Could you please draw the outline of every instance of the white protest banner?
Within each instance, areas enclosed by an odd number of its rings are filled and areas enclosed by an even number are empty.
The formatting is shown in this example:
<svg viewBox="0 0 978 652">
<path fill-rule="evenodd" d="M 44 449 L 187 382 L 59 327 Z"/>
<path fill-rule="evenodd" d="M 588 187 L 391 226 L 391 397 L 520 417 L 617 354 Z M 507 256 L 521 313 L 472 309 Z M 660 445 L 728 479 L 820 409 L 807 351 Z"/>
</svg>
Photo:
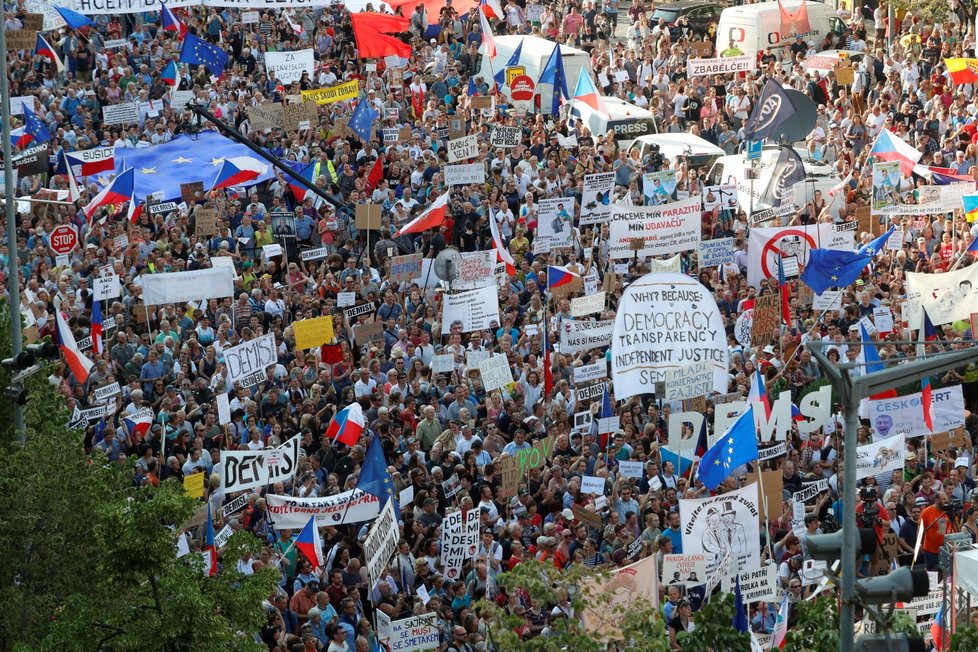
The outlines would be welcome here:
<svg viewBox="0 0 978 652">
<path fill-rule="evenodd" d="M 631 259 L 637 254 L 641 257 L 679 253 L 696 249 L 701 239 L 701 201 L 699 196 L 680 201 L 651 207 L 637 207 L 613 206 L 610 215 L 609 255 L 613 259 Z M 633 249 L 632 242 L 639 239 L 644 243 L 640 250 Z"/>
<path fill-rule="evenodd" d="M 222 508 L 222 516 L 226 518 L 235 513 L 249 504 L 249 493 L 243 493 L 225 504 Z"/>
<path fill-rule="evenodd" d="M 444 295 L 443 301 L 442 328 L 442 335 L 450 334 L 452 323 L 460 323 L 464 333 L 490 328 L 491 324 L 500 324 L 498 296 L 494 293 L 486 292 L 483 288 Z"/>
<path fill-rule="evenodd" d="M 611 197 L 614 187 L 614 172 L 606 172 L 597 174 L 585 175 L 582 192 L 580 217 L 579 222 L 580 226 L 606 222 L 610 218 L 611 208 Z"/>
<path fill-rule="evenodd" d="M 480 508 L 476 507 L 464 513 L 459 511 L 448 514 L 445 519 L 442 526 L 442 537 L 441 560 L 444 567 L 445 578 L 452 580 L 459 579 L 464 559 L 474 557 L 478 547 Z"/>
<path fill-rule="evenodd" d="M 453 290 L 468 290 L 493 286 L 495 283 L 494 272 L 496 260 L 496 253 L 494 249 L 484 251 L 466 252 L 461 253 L 461 260 L 454 270 L 455 273 L 450 283 Z"/>
<path fill-rule="evenodd" d="M 877 331 L 884 334 L 893 332 L 894 328 L 894 324 L 893 315 L 889 307 L 884 306 L 873 309 L 873 321 L 876 327 Z"/>
<path fill-rule="evenodd" d="M 564 319 L 560 323 L 560 342 L 559 349 L 561 354 L 570 354 L 607 346 L 611 341 L 613 332 L 615 328 L 615 321 L 596 321 Z"/>
<path fill-rule="evenodd" d="M 718 266 L 734 260 L 733 251 L 734 238 L 728 237 L 700 242 L 698 248 L 698 264 L 701 269 L 707 267 Z"/>
<path fill-rule="evenodd" d="M 922 392 L 894 398 L 868 401 L 869 417 L 876 436 L 880 439 L 885 439 L 899 433 L 911 437 L 933 434 L 926 426 L 923 419 Z M 937 433 L 955 429 L 964 425 L 964 402 L 961 384 L 948 387 L 932 389 L 932 406 L 933 432 Z"/>
<path fill-rule="evenodd" d="M 121 388 L 119 382 L 114 382 L 110 384 L 100 387 L 94 389 L 94 395 L 97 402 L 104 402 L 116 396 L 121 395 Z"/>
<path fill-rule="evenodd" d="M 139 111 L 138 104 L 134 102 L 130 102 L 111 105 L 104 105 L 102 108 L 104 125 L 111 125 L 120 124 L 125 125 L 134 124 L 139 121 Z"/>
<path fill-rule="evenodd" d="M 777 278 L 777 257 L 795 256 L 800 264 L 807 264 L 809 252 L 812 248 L 828 249 L 851 252 L 853 248 L 853 232 L 838 232 L 832 224 L 819 224 L 785 227 L 750 228 L 748 247 L 748 283 L 757 289 L 761 280 Z"/>
<path fill-rule="evenodd" d="M 447 148 L 448 162 L 452 163 L 477 157 L 479 152 L 477 137 L 475 135 L 471 135 L 456 139 L 447 142 Z"/>
<path fill-rule="evenodd" d="M 395 256 L 390 259 L 390 272 L 389 276 L 392 281 L 400 283 L 407 283 L 420 276 L 422 267 L 422 253 L 417 253 L 400 256 Z"/>
<path fill-rule="evenodd" d="M 665 373 L 665 401 L 675 401 L 705 396 L 712 392 L 714 377 L 712 363 L 702 361 L 680 367 L 667 369 Z"/>
<path fill-rule="evenodd" d="M 435 373 L 451 373 L 454 369 L 454 356 L 451 354 L 440 354 L 433 357 L 431 365 L 431 370 Z"/>
<path fill-rule="evenodd" d="M 584 475 L 582 478 L 580 490 L 581 493 L 587 495 L 587 494 L 604 495 L 605 485 L 606 479 L 603 477 L 591 476 Z"/>
<path fill-rule="evenodd" d="M 602 291 L 597 293 L 580 297 L 572 298 L 570 303 L 571 313 L 572 317 L 580 317 L 599 312 L 605 308 L 606 292 Z"/>
<path fill-rule="evenodd" d="M 585 595 L 594 596 L 594 599 L 588 600 L 582 615 L 585 628 L 604 639 L 623 639 L 622 626 L 625 615 L 633 604 L 648 604 L 654 609 L 658 607 L 659 588 L 656 556 L 652 555 L 623 568 L 617 569 L 606 579 L 589 579 L 583 589 Z"/>
<path fill-rule="evenodd" d="M 266 496 L 268 512 L 277 530 L 286 529 L 301 530 L 311 517 L 315 515 L 317 526 L 336 526 L 349 523 L 357 523 L 373 519 L 379 514 L 380 506 L 378 498 L 357 488 L 349 491 L 329 496 L 307 498 L 273 495 Z"/>
<path fill-rule="evenodd" d="M 391 630 L 389 642 L 389 650 L 403 652 L 420 651 L 438 648 L 440 643 L 440 635 L 435 613 L 429 613 L 410 618 L 391 622 Z"/>
<path fill-rule="evenodd" d="M 330 254 L 330 250 L 325 247 L 319 247 L 321 248 L 307 249 L 300 251 L 300 259 L 303 261 L 316 260 L 328 257 Z"/>
<path fill-rule="evenodd" d="M 401 506 L 409 505 L 413 502 L 414 498 L 414 494 L 415 490 L 414 485 L 410 485 L 399 492 L 398 503 Z"/>
<path fill-rule="evenodd" d="M 228 374 L 228 378 L 231 383 L 240 382 L 243 387 L 249 387 L 264 381 L 267 377 L 266 372 L 267 367 L 277 364 L 277 348 L 274 334 L 270 333 L 224 350 L 223 355 Z"/>
<path fill-rule="evenodd" d="M 727 391 L 729 358 L 723 318 L 710 291 L 698 282 L 682 274 L 670 273 L 652 273 L 641 278 L 626 289 L 618 305 L 612 341 L 612 376 L 617 400 L 644 393 L 654 394 L 657 382 L 665 381 L 666 370 L 703 361 L 713 366 L 713 391 L 722 393 Z"/>
<path fill-rule="evenodd" d="M 249 450 L 221 451 L 219 471 L 225 491 L 231 493 L 268 485 L 277 482 L 283 482 L 292 478 L 298 468 L 300 449 L 300 436 L 296 435 L 275 449 L 255 451 Z"/>
<path fill-rule="evenodd" d="M 644 470 L 643 463 L 639 461 L 627 461 L 623 460 L 618 463 L 621 476 L 641 479 L 644 474 Z"/>
<path fill-rule="evenodd" d="M 25 106 L 33 110 L 34 106 L 35 98 L 34 96 L 17 96 L 10 98 L 10 111 L 12 115 L 22 115 Z"/>
<path fill-rule="evenodd" d="M 752 54 L 712 59 L 688 59 L 686 69 L 688 77 L 708 76 L 751 71 L 755 68 L 756 59 Z"/>
<path fill-rule="evenodd" d="M 572 432 L 581 433 L 590 432 L 593 422 L 593 413 L 589 410 L 585 410 L 587 411 L 575 413 L 573 416 L 573 427 Z"/>
<path fill-rule="evenodd" d="M 922 186 L 919 190 L 919 195 L 916 204 L 900 204 L 882 207 L 878 212 L 888 216 L 899 215 L 926 215 L 944 212 L 952 212 L 961 208 L 961 197 L 975 192 L 973 182 L 963 182 L 944 185 Z M 896 232 L 891 239 L 896 239 Z"/>
<path fill-rule="evenodd" d="M 230 524 L 226 524 L 214 537 L 215 548 L 218 550 L 222 550 L 233 533 L 233 529 L 231 528 Z"/>
<path fill-rule="evenodd" d="M 460 479 L 458 473 L 454 473 L 453 475 L 443 482 L 441 484 L 444 495 L 449 499 L 455 496 L 461 490 Z"/>
<path fill-rule="evenodd" d="M 277 79 L 287 84 L 300 81 L 303 73 L 309 73 L 310 77 L 315 73 L 315 58 L 313 49 L 306 49 L 289 52 L 268 52 L 264 53 L 266 68 L 269 72 L 274 71 Z"/>
<path fill-rule="evenodd" d="M 225 267 L 218 269 L 202 269 L 190 271 L 154 274 L 145 274 L 141 277 L 144 303 L 148 306 L 173 303 L 177 304 L 208 299 L 234 296 L 234 283 L 233 272 Z"/>
<path fill-rule="evenodd" d="M 513 148 L 520 144 L 522 139 L 522 130 L 518 127 L 495 126 L 490 135 L 490 146 L 494 148 Z"/>
<path fill-rule="evenodd" d="M 601 358 L 596 362 L 578 367 L 575 367 L 573 371 L 573 378 L 575 385 L 580 385 L 609 377 L 608 376 L 608 366 L 605 359 Z"/>
<path fill-rule="evenodd" d="M 103 301 L 121 296 L 121 287 L 120 278 L 116 275 L 105 277 L 96 277 L 93 281 L 93 300 Z"/>
<path fill-rule="evenodd" d="M 646 266 L 650 272 L 681 272 L 681 257 L 679 253 L 669 258 L 665 259 L 650 258 L 647 262 Z"/>
<path fill-rule="evenodd" d="M 254 24 L 260 22 L 260 13 L 257 11 L 245 11 L 241 13 L 241 24 Z"/>
<path fill-rule="evenodd" d="M 581 402 L 587 400 L 592 400 L 602 398 L 605 391 L 605 384 L 595 384 L 585 387 L 577 387 L 575 390 L 575 394 L 577 402 Z"/>
<path fill-rule="evenodd" d="M 217 394 L 218 420 L 219 424 L 223 425 L 231 423 L 231 413 L 228 393 L 222 392 Z"/>
<path fill-rule="evenodd" d="M 923 307 L 934 325 L 939 326 L 957 320 L 970 320 L 970 314 L 978 311 L 978 265 L 969 266 L 937 274 L 906 272 L 907 300 Z M 912 328 L 918 328 L 919 321 L 909 323 Z"/>
<path fill-rule="evenodd" d="M 337 294 L 337 298 L 336 307 L 343 307 L 354 306 L 356 301 L 356 292 L 340 292 Z"/>
<path fill-rule="evenodd" d="M 387 500 L 378 517 L 371 526 L 364 542 L 364 548 L 368 577 L 372 586 L 385 577 L 383 571 L 397 550 L 397 546 L 400 533 L 397 514 L 394 513 L 394 500 Z"/>
<path fill-rule="evenodd" d="M 507 356 L 503 355 L 496 355 L 487 358 L 481 361 L 478 366 L 482 381 L 485 391 L 490 392 L 505 387 L 513 382 L 512 374 Z"/>
<path fill-rule="evenodd" d="M 700 552 L 706 554 L 708 562 L 719 563 L 729 551 L 736 560 L 739 573 L 759 569 L 761 562 L 759 542 L 758 495 L 756 483 L 750 483 L 742 488 L 719 495 L 700 499 L 680 499 L 679 504 L 682 526 L 682 545 L 685 554 Z"/>
<path fill-rule="evenodd" d="M 262 246 L 262 252 L 266 262 L 278 256 L 283 256 L 283 249 L 282 245 L 275 243 Z"/>
<path fill-rule="evenodd" d="M 486 180 L 485 172 L 485 168 L 482 163 L 478 163 L 448 165 L 444 166 L 444 178 L 445 184 L 449 186 L 456 185 L 484 184 Z"/>
<path fill-rule="evenodd" d="M 703 584 L 706 580 L 708 564 L 707 556 L 702 553 L 694 553 L 690 554 L 667 554 L 662 557 L 662 581 L 666 586 L 675 584 L 684 585 L 688 584 L 693 586 Z"/>
<path fill-rule="evenodd" d="M 743 346 L 749 348 L 751 343 L 752 330 L 753 324 L 753 309 L 749 309 L 742 312 L 737 319 L 734 328 L 734 333 L 736 341 Z"/>
<path fill-rule="evenodd" d="M 893 470 L 902 469 L 904 465 L 905 447 L 905 437 L 901 434 L 873 443 L 862 445 L 857 448 L 857 462 L 856 481 L 872 476 L 884 477 L 888 479 L 890 474 Z"/>
<path fill-rule="evenodd" d="M 753 602 L 774 602 L 782 598 L 777 573 L 777 564 L 770 563 L 756 570 L 741 573 L 739 578 L 742 597 L 745 604 Z"/>
<path fill-rule="evenodd" d="M 570 197 L 553 197 L 537 201 L 538 213 L 537 231 L 534 243 L 534 253 L 546 253 L 556 248 L 571 247 L 574 241 L 573 215 L 575 211 L 575 200 Z"/>
<path fill-rule="evenodd" d="M 181 91 L 183 90 L 172 90 L 170 94 L 170 107 L 176 111 L 182 111 L 186 106 L 189 103 L 194 99 L 195 93 L 191 90 Z"/>
</svg>

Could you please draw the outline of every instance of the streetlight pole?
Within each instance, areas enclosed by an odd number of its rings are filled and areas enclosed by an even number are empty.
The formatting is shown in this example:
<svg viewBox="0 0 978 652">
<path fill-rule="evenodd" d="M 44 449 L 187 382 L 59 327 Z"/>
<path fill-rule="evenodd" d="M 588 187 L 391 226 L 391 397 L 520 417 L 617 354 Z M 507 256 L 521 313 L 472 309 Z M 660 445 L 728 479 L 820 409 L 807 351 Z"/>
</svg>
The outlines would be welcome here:
<svg viewBox="0 0 978 652">
<path fill-rule="evenodd" d="M 2 145 L 5 197 L 6 233 L 8 248 L 7 282 L 12 354 L 15 358 L 23 349 L 21 326 L 18 268 L 19 266 L 17 247 L 16 226 L 16 191 L 14 182 L 11 140 L 10 111 L 10 94 L 6 64 L 0 74 L 0 120 L 2 120 Z M 26 433 L 23 406 L 14 401 L 14 426 L 21 445 L 26 445 Z M 7 57 L 5 28 L 0 27 L 0 51 L 6 63 Z"/>
<path fill-rule="evenodd" d="M 859 427 L 858 405 L 862 399 L 943 371 L 978 361 L 978 348 L 970 347 L 966 349 L 937 354 L 926 359 L 892 367 L 868 374 L 853 376 L 852 370 L 862 365 L 849 363 L 836 365 L 830 362 L 823 351 L 824 341 L 808 342 L 809 348 L 829 380 L 843 408 L 845 417 L 843 487 L 843 513 L 841 521 L 843 532 L 841 567 L 842 571 L 840 619 L 840 652 L 849 652 L 853 649 L 855 620 L 856 553 L 859 539 L 856 517 L 857 432 Z M 849 345 L 876 345 L 876 342 L 848 342 Z"/>
</svg>

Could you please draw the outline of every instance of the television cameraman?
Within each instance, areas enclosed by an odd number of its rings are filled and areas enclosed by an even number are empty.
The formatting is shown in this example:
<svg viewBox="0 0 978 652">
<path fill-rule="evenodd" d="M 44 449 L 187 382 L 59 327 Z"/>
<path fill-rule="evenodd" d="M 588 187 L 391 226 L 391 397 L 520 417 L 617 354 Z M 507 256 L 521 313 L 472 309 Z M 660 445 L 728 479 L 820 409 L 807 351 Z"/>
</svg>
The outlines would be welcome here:
<svg viewBox="0 0 978 652">
<path fill-rule="evenodd" d="M 884 533 L 888 532 L 890 527 L 890 517 L 882 503 L 875 485 L 859 487 L 859 502 L 856 507 L 856 514 L 857 528 L 872 528 L 876 535 L 876 545 L 870 557 L 869 577 L 879 575 L 879 566 L 881 558 L 883 539 Z"/>
<path fill-rule="evenodd" d="M 935 502 L 922 511 L 920 517 L 920 525 L 923 529 L 922 546 L 926 571 L 938 571 L 939 552 L 944 543 L 945 535 L 958 532 L 962 508 L 961 502 L 956 500 L 950 500 L 945 492 L 941 491 L 936 494 Z"/>
</svg>

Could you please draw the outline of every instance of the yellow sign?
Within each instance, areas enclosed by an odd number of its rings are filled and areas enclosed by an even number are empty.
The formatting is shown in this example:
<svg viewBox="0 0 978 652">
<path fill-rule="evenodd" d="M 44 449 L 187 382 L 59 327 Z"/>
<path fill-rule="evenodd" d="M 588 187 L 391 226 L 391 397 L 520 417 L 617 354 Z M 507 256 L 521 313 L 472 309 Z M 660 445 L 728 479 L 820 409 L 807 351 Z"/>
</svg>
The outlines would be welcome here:
<svg viewBox="0 0 978 652">
<path fill-rule="evenodd" d="M 510 66 L 505 69 L 505 77 L 507 86 L 511 86 L 514 78 L 520 75 L 526 75 L 526 66 Z"/>
<path fill-rule="evenodd" d="M 194 474 L 185 476 L 183 484 L 185 493 L 188 497 L 196 499 L 203 497 L 204 491 L 204 472 Z"/>
<path fill-rule="evenodd" d="M 354 99 L 358 96 L 359 91 L 358 80 L 351 80 L 351 81 L 327 88 L 307 90 L 301 91 L 301 96 L 304 101 L 309 100 L 313 100 L 319 105 L 325 105 L 345 100 Z"/>
<path fill-rule="evenodd" d="M 331 316 L 323 316 L 321 317 L 294 322 L 293 327 L 297 349 L 307 349 L 331 342 L 334 337 L 332 318 Z"/>
</svg>

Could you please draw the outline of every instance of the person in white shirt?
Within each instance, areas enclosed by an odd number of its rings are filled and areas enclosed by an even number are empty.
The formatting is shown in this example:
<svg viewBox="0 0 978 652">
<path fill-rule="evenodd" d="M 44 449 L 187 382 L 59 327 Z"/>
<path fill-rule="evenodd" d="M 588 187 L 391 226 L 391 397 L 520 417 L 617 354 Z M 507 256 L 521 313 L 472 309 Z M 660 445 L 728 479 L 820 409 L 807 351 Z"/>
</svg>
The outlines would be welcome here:
<svg viewBox="0 0 978 652">
<path fill-rule="evenodd" d="M 377 382 L 370 378 L 370 373 L 368 369 L 364 368 L 359 371 L 359 378 L 354 385 L 355 394 L 356 398 L 368 397 L 373 393 L 377 386 Z"/>
</svg>

